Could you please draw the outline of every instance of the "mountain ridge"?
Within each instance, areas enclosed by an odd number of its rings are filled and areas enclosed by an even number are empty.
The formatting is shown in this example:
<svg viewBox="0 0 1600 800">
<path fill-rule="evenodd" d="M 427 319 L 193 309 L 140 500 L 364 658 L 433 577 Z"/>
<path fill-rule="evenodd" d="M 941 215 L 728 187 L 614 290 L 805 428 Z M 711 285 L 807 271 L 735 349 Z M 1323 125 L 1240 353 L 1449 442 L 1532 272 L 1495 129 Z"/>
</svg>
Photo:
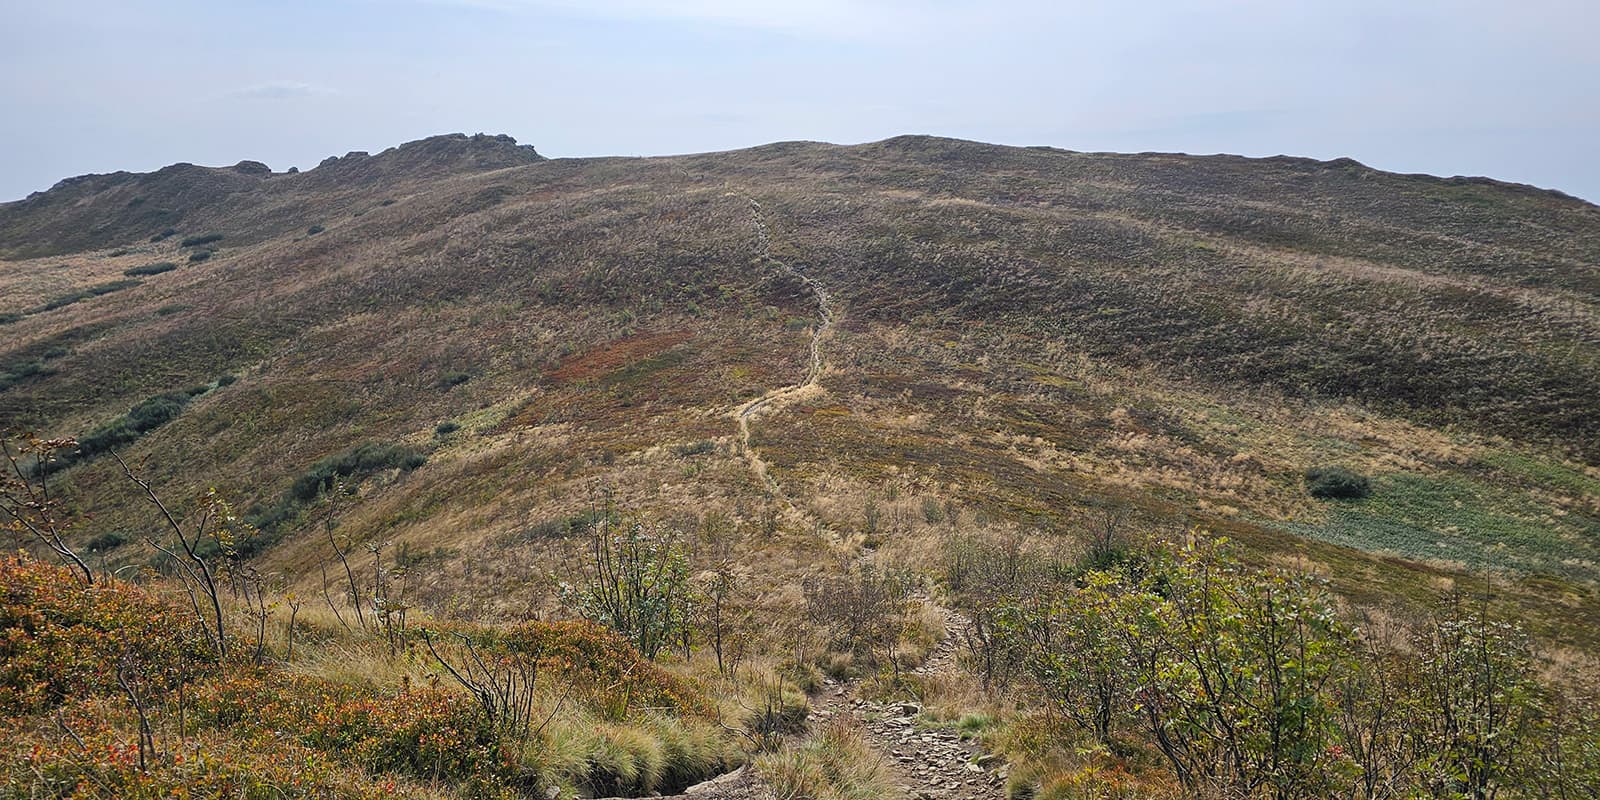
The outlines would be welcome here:
<svg viewBox="0 0 1600 800">
<path fill-rule="evenodd" d="M 710 514 L 740 525 L 877 542 L 869 509 L 905 506 L 914 542 L 932 535 L 915 503 L 960 504 L 968 514 L 1030 529 L 1069 530 L 1088 508 L 1125 506 L 1151 526 L 1203 526 L 1246 542 L 1265 558 L 1300 553 L 1331 566 L 1342 592 L 1406 596 L 1492 563 L 1530 581 L 1507 590 L 1560 642 L 1589 642 L 1599 547 L 1600 220 L 1586 203 L 1490 183 L 1405 177 L 1341 161 L 1084 154 L 913 136 L 851 146 L 796 142 L 721 153 L 645 158 L 544 159 L 504 138 L 455 136 L 337 159 L 300 175 L 185 167 L 162 177 L 196 181 L 176 227 L 125 212 L 135 178 L 122 180 L 80 206 L 62 200 L 0 207 L 0 424 L 62 436 L 101 433 L 147 401 L 194 390 L 168 421 L 130 427 L 124 455 L 152 461 L 155 488 L 182 496 L 213 486 L 273 528 L 258 557 L 288 575 L 303 576 L 318 550 L 293 488 L 320 465 L 358 463 L 357 453 L 416 453 L 422 466 L 350 476 L 364 487 L 349 522 L 351 534 L 438 552 L 439 604 L 470 581 L 473 547 L 537 556 L 549 543 L 531 532 L 581 512 L 598 482 L 638 508 L 695 529 Z M 145 510 L 121 497 L 109 462 L 88 457 L 63 473 L 77 503 L 103 509 L 85 535 L 139 529 Z M 1373 474 L 1375 499 L 1333 506 L 1306 497 L 1303 472 L 1331 462 Z M 536 594 L 537 580 L 510 570 L 487 579 L 491 616 Z M 740 427 L 737 411 L 768 396 L 784 398 Z M 828 325 L 825 364 L 813 361 L 817 327 Z M 772 481 L 751 475 L 747 453 L 756 452 Z M 815 286 L 830 298 L 829 320 L 819 320 Z M 773 484 L 793 500 L 771 510 Z M 18 257 L 46 241 L 52 254 Z"/>
</svg>

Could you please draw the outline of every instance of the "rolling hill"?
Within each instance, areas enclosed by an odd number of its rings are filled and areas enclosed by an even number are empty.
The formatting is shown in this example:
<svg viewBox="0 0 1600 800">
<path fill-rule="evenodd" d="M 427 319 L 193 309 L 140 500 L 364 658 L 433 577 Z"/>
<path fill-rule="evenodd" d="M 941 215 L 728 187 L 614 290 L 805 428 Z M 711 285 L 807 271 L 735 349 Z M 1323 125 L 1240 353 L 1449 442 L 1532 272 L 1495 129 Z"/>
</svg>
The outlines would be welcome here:
<svg viewBox="0 0 1600 800">
<path fill-rule="evenodd" d="M 125 439 L 128 456 L 148 460 L 158 489 L 186 497 L 211 484 L 258 516 L 278 510 L 260 557 L 294 575 L 313 559 L 290 485 L 320 461 L 368 443 L 394 444 L 426 456 L 426 465 L 388 477 L 349 512 L 364 533 L 436 553 L 443 587 L 506 581 L 501 600 L 519 604 L 532 575 L 472 575 L 466 562 L 484 549 L 544 547 L 534 530 L 579 512 L 597 482 L 676 522 L 823 532 L 823 540 L 888 539 L 874 528 L 937 528 L 924 501 L 1028 529 L 1068 532 L 1086 507 L 1123 506 L 1165 526 L 1206 525 L 1271 552 L 1429 574 L 1497 565 L 1538 596 L 1551 592 L 1592 612 L 1600 549 L 1600 316 L 1600 208 L 1553 192 L 1484 180 L 1387 174 L 1347 160 L 1094 154 L 907 136 L 857 147 L 791 142 L 734 152 L 651 159 L 547 159 L 505 137 L 452 135 L 330 160 L 301 174 L 276 174 L 258 164 L 79 177 L 0 209 L 4 309 L 0 419 L 54 435 L 88 435 L 153 396 L 190 392 L 171 421 Z M 85 537 L 133 530 L 148 521 L 103 459 L 86 458 L 70 478 L 75 500 L 100 510 Z M 1301 472 L 1328 462 L 1372 473 L 1379 491 L 1363 502 L 1331 505 L 1305 496 Z M 738 409 L 806 379 L 821 290 L 835 318 L 819 338 L 818 377 L 750 414 L 746 449 Z M 176 265 L 155 275 L 124 277 L 152 264 Z"/>
<path fill-rule="evenodd" d="M 824 582 L 880 562 L 911 576 L 917 592 L 959 594 L 949 563 L 971 535 L 1015 542 L 1015 553 L 1092 553 L 1111 528 L 1159 541 L 1229 538 L 1249 564 L 1312 575 L 1352 608 L 1404 617 L 1469 586 L 1580 674 L 1600 645 L 1600 208 L 1559 193 L 1485 179 L 1390 174 L 1350 160 L 1071 152 L 909 136 L 854 147 L 795 141 L 731 152 L 652 158 L 548 159 L 507 137 L 445 135 L 281 174 L 258 162 L 76 177 L 0 209 L 0 428 L 78 440 L 62 460 L 41 468 L 78 521 L 68 540 L 98 568 L 163 565 L 141 541 L 163 522 L 113 452 L 191 525 L 208 489 L 260 531 L 237 545 L 263 587 L 326 599 L 341 545 L 373 561 L 373 592 L 403 575 L 407 610 L 456 625 L 494 625 L 569 615 L 586 532 L 619 510 L 677 533 L 687 565 L 720 578 L 729 602 L 769 627 L 774 649 L 798 609 L 824 607 Z M 309 665 L 293 667 L 294 622 L 283 663 L 317 680 L 370 668 L 410 689 L 418 661 L 333 662 L 376 644 L 341 644 L 330 619 Z M 932 607 L 906 640 L 921 656 L 922 700 L 955 669 L 955 630 L 970 620 Z M 549 764 L 539 780 L 616 789 L 604 769 Z M 695 690 L 646 670 L 688 718 L 709 713 Z M 1337 466 L 1363 489 L 1335 499 L 1307 482 Z M 597 647 L 598 635 L 557 626 L 518 633 Z M 952 733 L 938 774 L 962 776 L 967 753 Z M 697 775 L 735 761 L 726 742 L 710 746 Z M 662 728 L 649 736 L 699 736 L 705 720 Z M 830 728 L 821 748 L 870 747 Z M 606 658 L 632 665 L 639 654 L 604 643 Z M 118 602 L 142 615 L 151 599 L 133 593 Z M 48 585 L 19 561 L 7 575 Z M 820 708 L 846 715 L 841 687 Z M 574 731 L 594 728 L 588 717 L 560 717 Z M 719 620 L 715 674 L 725 671 Z M 639 792 L 688 780 L 640 781 Z"/>
</svg>

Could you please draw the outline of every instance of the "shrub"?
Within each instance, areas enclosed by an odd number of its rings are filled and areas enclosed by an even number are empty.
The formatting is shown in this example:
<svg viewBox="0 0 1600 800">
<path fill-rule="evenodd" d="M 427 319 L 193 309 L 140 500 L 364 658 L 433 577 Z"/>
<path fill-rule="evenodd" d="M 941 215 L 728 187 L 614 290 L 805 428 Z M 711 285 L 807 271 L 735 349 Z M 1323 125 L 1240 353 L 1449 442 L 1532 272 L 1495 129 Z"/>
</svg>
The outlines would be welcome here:
<svg viewBox="0 0 1600 800">
<path fill-rule="evenodd" d="M 133 441 L 143 434 L 177 418 L 191 398 L 188 392 L 170 392 L 149 398 L 135 405 L 125 414 L 96 428 L 78 439 L 80 457 L 89 457 L 105 452 Z"/>
<path fill-rule="evenodd" d="M 426 462 L 426 455 L 403 445 L 367 442 L 315 462 L 295 480 L 276 503 L 269 507 L 258 507 L 249 512 L 250 523 L 262 531 L 270 532 L 296 516 L 302 506 L 314 500 L 343 479 L 357 481 L 386 469 L 414 470 Z M 242 555 L 251 555 L 274 542 L 276 536 L 257 536 L 239 548 Z"/>
<path fill-rule="evenodd" d="M 150 237 L 149 242 L 153 243 L 157 243 L 177 234 L 179 232 L 174 228 L 168 228 Z"/>
<path fill-rule="evenodd" d="M 129 536 L 119 531 L 111 531 L 92 538 L 87 544 L 86 548 L 90 553 L 105 552 L 121 546 L 129 541 Z"/>
<path fill-rule="evenodd" d="M 911 584 L 903 575 L 878 569 L 869 562 L 853 566 L 843 574 L 812 576 L 802 580 L 802 592 L 805 598 L 807 618 L 823 627 L 828 635 L 830 646 L 887 665 L 895 664 L 900 635 L 905 627 Z"/>
<path fill-rule="evenodd" d="M 127 276 L 144 276 L 161 274 L 176 269 L 178 265 L 174 262 L 159 262 L 151 264 L 132 268 L 124 270 L 123 274 Z"/>
<path fill-rule="evenodd" d="M 230 386 L 238 380 L 237 376 L 230 373 L 226 373 L 217 377 L 215 382 L 218 387 L 223 387 Z"/>
<path fill-rule="evenodd" d="M 60 308 L 82 300 L 140 285 L 140 280 L 119 280 L 80 289 L 52 298 L 32 311 L 38 313 Z"/>
<path fill-rule="evenodd" d="M 326 230 L 322 225 L 313 225 L 307 228 L 306 233 L 308 236 L 320 234 Z"/>
<path fill-rule="evenodd" d="M 200 688 L 193 700 L 195 722 L 244 735 L 258 734 L 290 738 L 302 745 L 328 753 L 372 773 L 397 773 L 452 782 L 513 783 L 501 744 L 473 699 L 459 692 L 425 688 L 389 693 L 366 691 L 310 678 L 261 672 Z"/>
<path fill-rule="evenodd" d="M 1523 632 L 1456 598 L 1430 620 L 1418 622 L 1410 641 L 1399 646 L 1342 616 L 1335 601 L 1318 582 L 1302 575 L 1247 569 L 1220 545 L 1198 541 L 1180 550 L 1150 548 L 1109 570 L 1089 572 L 1005 598 L 988 615 L 1022 655 L 1020 672 L 1063 727 L 1061 749 L 1127 755 L 1137 746 L 1160 756 L 1187 796 L 1321 797 L 1355 785 L 1359 796 L 1494 797 L 1497 793 L 1520 796 L 1585 796 L 1598 777 L 1592 769 L 1567 767 L 1600 722 L 1592 700 L 1564 697 L 1562 688 L 1538 685 L 1539 668 Z"/>
<path fill-rule="evenodd" d="M 0 325 L 10 324 L 23 319 L 25 315 L 19 312 L 0 312 Z"/>
<path fill-rule="evenodd" d="M 388 469 L 413 470 L 425 463 L 427 457 L 411 448 L 395 444 L 367 442 L 316 462 L 292 484 L 288 494 L 295 502 L 308 502 L 332 487 L 337 479 L 354 477 L 358 479 Z"/>
<path fill-rule="evenodd" d="M 1311 496 L 1322 499 L 1354 499 L 1368 496 L 1371 490 L 1368 478 L 1342 466 L 1319 466 L 1308 469 L 1305 474 L 1307 489 Z"/>
<path fill-rule="evenodd" d="M 219 233 L 208 234 L 190 237 L 183 239 L 180 243 L 180 247 L 186 248 L 209 244 L 220 241 L 225 237 Z"/>
<path fill-rule="evenodd" d="M 459 430 L 461 426 L 457 423 L 453 421 L 444 421 L 435 426 L 435 435 L 444 436 L 453 433 Z"/>
<path fill-rule="evenodd" d="M 119 581 L 104 581 L 87 590 L 70 569 L 39 562 L 23 555 L 0 559 L 0 714 L 32 713 L 53 707 L 71 698 L 116 691 L 119 666 L 135 664 L 140 675 L 153 686 L 168 687 L 213 667 L 210 651 L 196 631 L 176 622 L 177 616 L 168 606 L 143 590 Z"/>
<path fill-rule="evenodd" d="M 453 371 L 444 374 L 438 381 L 438 385 L 442 388 L 449 388 L 457 386 L 471 380 L 471 375 L 467 372 Z"/>
<path fill-rule="evenodd" d="M 207 260 L 213 255 L 212 251 L 206 250 L 202 250 L 192 253 L 189 257 L 189 262 L 194 263 L 202 262 Z"/>
<path fill-rule="evenodd" d="M 652 659 L 662 650 L 683 640 L 692 617 L 688 562 L 672 531 L 638 522 L 610 525 L 600 522 L 589 528 L 589 557 L 583 565 L 584 582 L 583 586 L 562 585 L 563 600 L 579 614 L 622 634 L 647 658 Z"/>
<path fill-rule="evenodd" d="M 124 417 L 128 428 L 136 434 L 141 434 L 160 426 L 174 419 L 181 413 L 191 394 L 187 392 L 170 392 L 149 398 L 133 406 Z"/>
<path fill-rule="evenodd" d="M 680 457 L 693 457 L 713 453 L 717 450 L 717 446 L 716 442 L 709 440 L 702 440 L 696 442 L 677 446 L 673 448 L 675 454 Z"/>
<path fill-rule="evenodd" d="M 52 375 L 54 371 L 44 366 L 42 362 L 36 361 L 12 363 L 0 367 L 0 392 L 26 381 Z"/>
</svg>

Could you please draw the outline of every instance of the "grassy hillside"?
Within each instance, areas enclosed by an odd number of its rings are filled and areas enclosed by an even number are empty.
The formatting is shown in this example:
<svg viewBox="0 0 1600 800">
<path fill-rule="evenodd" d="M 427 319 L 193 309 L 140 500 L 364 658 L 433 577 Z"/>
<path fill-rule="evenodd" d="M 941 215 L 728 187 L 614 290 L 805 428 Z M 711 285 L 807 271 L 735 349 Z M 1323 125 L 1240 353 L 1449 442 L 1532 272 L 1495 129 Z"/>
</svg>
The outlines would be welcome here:
<svg viewBox="0 0 1600 800">
<path fill-rule="evenodd" d="M 194 509 L 211 488 L 258 529 L 238 553 L 280 591 L 317 596 L 341 546 L 404 566 L 416 613 L 475 626 L 574 614 L 567 584 L 600 507 L 617 507 L 674 533 L 692 572 L 738 564 L 727 602 L 754 620 L 784 621 L 805 605 L 805 582 L 863 561 L 893 565 L 936 594 L 952 536 L 1014 537 L 1050 551 L 1076 551 L 1111 519 L 1157 539 L 1225 535 L 1251 566 L 1315 575 L 1352 606 L 1405 618 L 1467 588 L 1532 631 L 1553 660 L 1581 670 L 1600 640 L 1600 208 L 1551 192 L 1487 180 L 1391 175 L 1345 160 L 1090 154 L 909 136 L 856 147 L 790 142 L 735 152 L 650 159 L 544 159 L 504 137 L 450 136 L 330 160 L 305 173 L 277 174 L 258 164 L 76 178 L 0 210 L 0 427 L 79 441 L 49 473 L 74 546 L 95 567 L 164 564 L 143 541 L 162 520 L 110 455 L 115 451 L 175 509 Z M 1366 477 L 1366 496 L 1331 500 L 1308 493 L 1307 470 L 1338 466 Z M 787 648 L 775 625 L 758 646 Z"/>
</svg>

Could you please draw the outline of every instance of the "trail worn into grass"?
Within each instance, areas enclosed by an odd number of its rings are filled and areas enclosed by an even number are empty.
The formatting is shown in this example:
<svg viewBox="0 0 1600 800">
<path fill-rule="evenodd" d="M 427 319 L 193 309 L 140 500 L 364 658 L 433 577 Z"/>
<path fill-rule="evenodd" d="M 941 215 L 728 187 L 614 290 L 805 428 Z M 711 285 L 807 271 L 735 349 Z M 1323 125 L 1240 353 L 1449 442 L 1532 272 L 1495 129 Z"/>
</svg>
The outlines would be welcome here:
<svg viewBox="0 0 1600 800">
<path fill-rule="evenodd" d="M 759 413 L 779 408 L 818 383 L 824 367 L 823 342 L 835 325 L 836 313 L 831 297 L 824 287 L 813 278 L 771 254 L 770 238 L 761 203 L 752 197 L 737 195 L 748 200 L 757 242 L 757 259 L 763 266 L 772 268 L 803 283 L 813 293 L 817 304 L 819 320 L 813 330 L 809 345 L 810 357 L 806 374 L 800 382 L 776 388 L 739 407 L 734 413 L 738 421 L 740 447 L 752 469 L 772 494 L 793 508 L 793 504 L 770 473 L 767 466 L 751 443 L 751 422 Z"/>
<path fill-rule="evenodd" d="M 852 719 L 865 734 L 872 747 L 885 757 L 894 773 L 893 780 L 907 800 L 994 800 L 1005 797 L 1005 768 L 998 758 L 985 757 L 978 744 L 964 739 L 951 727 L 919 727 L 920 706 L 911 702 L 880 703 L 863 698 L 859 679 L 841 682 L 826 681 L 821 706 L 811 715 L 813 725 L 837 718 Z M 911 673 L 930 677 L 953 674 L 960 671 L 956 656 L 957 633 L 966 620 L 956 612 L 945 609 L 945 636 L 926 661 Z"/>
</svg>

